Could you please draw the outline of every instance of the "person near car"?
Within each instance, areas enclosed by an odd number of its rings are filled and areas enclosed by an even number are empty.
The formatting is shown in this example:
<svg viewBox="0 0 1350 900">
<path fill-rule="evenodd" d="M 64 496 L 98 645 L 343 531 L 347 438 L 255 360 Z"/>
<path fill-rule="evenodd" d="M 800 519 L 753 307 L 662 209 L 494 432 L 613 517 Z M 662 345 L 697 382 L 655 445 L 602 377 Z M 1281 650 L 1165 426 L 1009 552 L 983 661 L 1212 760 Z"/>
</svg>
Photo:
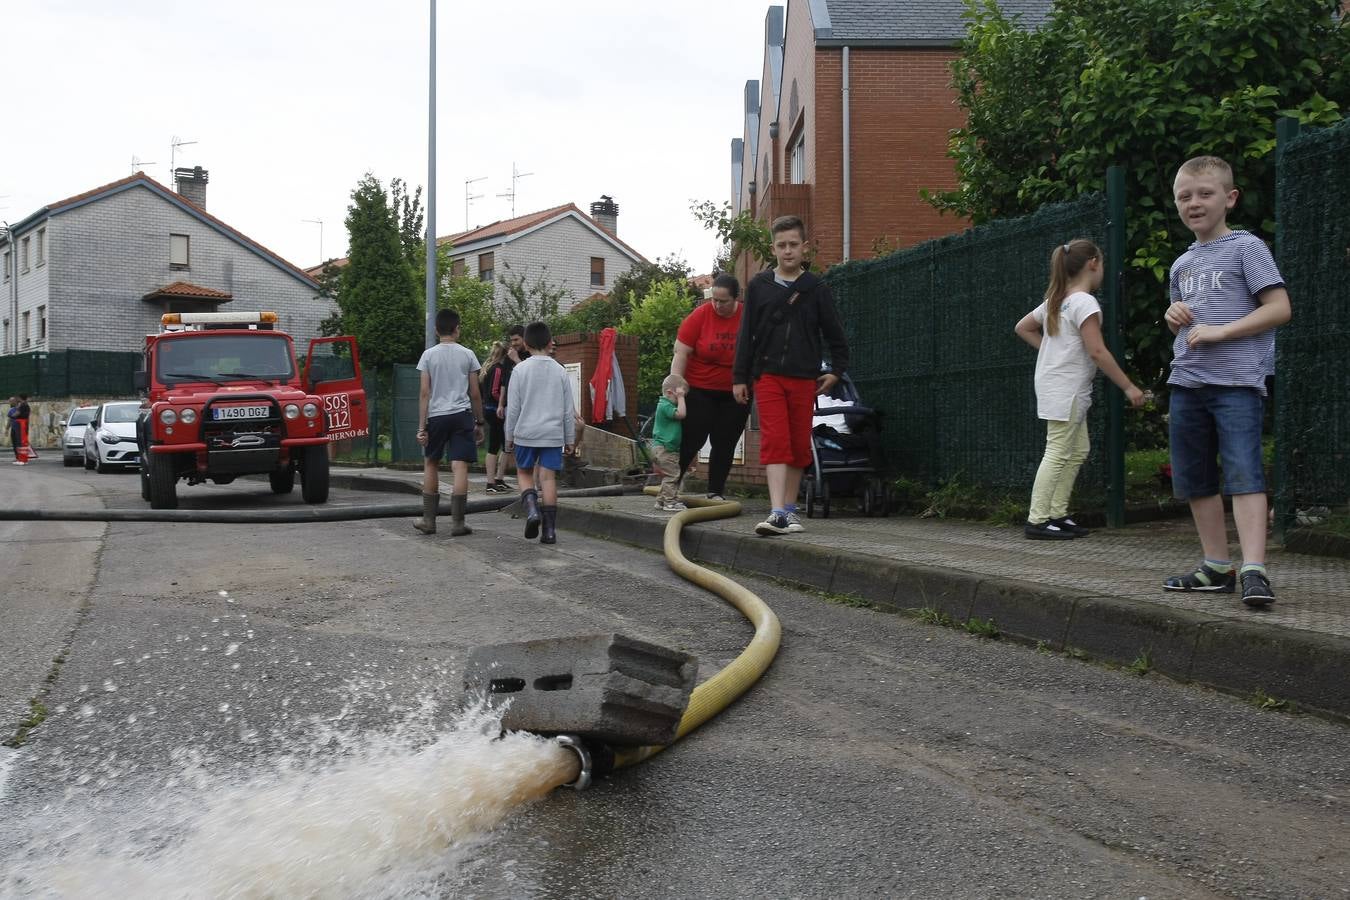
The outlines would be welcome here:
<svg viewBox="0 0 1350 900">
<path fill-rule="evenodd" d="M 418 443 L 424 447 L 423 515 L 413 526 L 424 534 L 435 534 L 439 497 L 439 465 L 445 454 L 450 456 L 453 479 L 451 498 L 452 537 L 473 533 L 465 522 L 469 465 L 477 460 L 477 445 L 482 442 L 484 423 L 478 377 L 479 363 L 474 353 L 459 343 L 460 315 L 453 309 L 443 309 L 436 314 L 435 327 L 440 342 L 423 352 L 417 366 L 420 376 Z"/>
<path fill-rule="evenodd" d="M 38 455 L 33 451 L 30 441 L 30 423 L 31 411 L 27 395 L 22 393 L 17 396 L 19 401 L 16 413 L 16 419 L 19 425 L 19 433 L 20 443 L 17 455 L 24 464 L 36 460 Z"/>
<path fill-rule="evenodd" d="M 749 405 L 737 402 L 732 392 L 732 372 L 737 336 L 741 321 L 740 286 L 735 276 L 723 273 L 714 279 L 709 301 L 698 306 L 679 326 L 669 374 L 682 376 L 689 386 L 685 399 L 687 409 L 679 455 L 679 472 L 687 471 L 706 442 L 710 444 L 707 478 L 707 498 L 725 500 L 726 481 L 731 468 L 736 446 L 744 430 L 749 411 Z"/>
</svg>

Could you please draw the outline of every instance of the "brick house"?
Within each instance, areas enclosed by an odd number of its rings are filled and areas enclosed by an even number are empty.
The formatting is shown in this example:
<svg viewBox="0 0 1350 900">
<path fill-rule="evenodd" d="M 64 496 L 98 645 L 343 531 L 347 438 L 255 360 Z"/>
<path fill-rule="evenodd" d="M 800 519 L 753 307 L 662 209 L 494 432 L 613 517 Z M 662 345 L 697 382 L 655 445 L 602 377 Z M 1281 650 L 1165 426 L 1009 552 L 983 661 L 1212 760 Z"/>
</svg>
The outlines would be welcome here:
<svg viewBox="0 0 1350 900">
<path fill-rule="evenodd" d="M 940 215 L 919 198 L 919 190 L 955 188 L 955 169 L 946 155 L 949 133 L 965 122 L 950 83 L 950 67 L 965 31 L 962 0 L 908 0 L 902 3 L 880 3 L 873 0 L 788 0 L 785 6 L 771 6 L 766 14 L 761 77 L 744 85 L 744 134 L 731 142 L 732 211 L 751 210 L 764 222 L 782 214 L 796 214 L 805 220 L 815 249 L 814 268 L 819 272 L 840 261 L 874 256 L 874 246 L 904 247 L 965 228 L 963 220 Z M 1000 7 L 1029 27 L 1042 23 L 1053 5 L 1047 0 L 1000 0 Z M 758 267 L 742 258 L 736 272 L 744 279 Z"/>
<path fill-rule="evenodd" d="M 47 205 L 11 227 L 0 239 L 4 268 L 0 354 L 68 350 L 140 351 L 145 335 L 158 330 L 161 315 L 167 311 L 211 311 L 238 308 L 274 310 L 300 345 L 318 334 L 319 322 L 334 311 L 334 303 L 319 297 L 320 286 L 301 270 L 206 211 L 207 172 L 199 167 L 177 170 L 177 193 L 141 173 Z"/>
<path fill-rule="evenodd" d="M 744 133 L 731 141 L 731 190 L 733 213 L 749 210 L 762 222 L 790 213 L 804 219 L 815 253 L 812 267 L 818 272 L 844 260 L 871 257 L 882 247 L 905 247 L 966 228 L 966 221 L 941 215 L 918 197 L 920 189 L 950 189 L 956 187 L 955 167 L 946 154 L 950 132 L 965 123 L 951 85 L 951 66 L 965 32 L 962 0 L 912 0 L 884 3 L 873 0 L 788 0 L 785 6 L 771 6 L 766 13 L 761 77 L 744 85 Z M 759 434 L 753 414 L 745 435 L 745 464 L 733 466 L 731 480 L 748 484 L 764 484 L 763 467 L 758 464 Z M 1051 0 L 998 0 L 1005 13 L 1020 16 L 1023 25 L 1034 27 L 1046 20 Z M 743 283 L 761 267 L 746 255 L 736 261 L 736 273 Z"/>
<path fill-rule="evenodd" d="M 563 288 L 567 293 L 558 310 L 563 313 L 597 293 L 609 293 L 616 279 L 647 259 L 617 237 L 618 206 L 607 196 L 592 204 L 590 216 L 571 203 L 439 238 L 438 244 L 452 244 L 452 275 L 472 275 L 495 283 L 495 300 L 500 307 L 506 297 L 506 288 L 499 282 L 503 275 L 524 276 L 526 285 L 534 284 L 541 276 L 548 284 Z"/>
</svg>

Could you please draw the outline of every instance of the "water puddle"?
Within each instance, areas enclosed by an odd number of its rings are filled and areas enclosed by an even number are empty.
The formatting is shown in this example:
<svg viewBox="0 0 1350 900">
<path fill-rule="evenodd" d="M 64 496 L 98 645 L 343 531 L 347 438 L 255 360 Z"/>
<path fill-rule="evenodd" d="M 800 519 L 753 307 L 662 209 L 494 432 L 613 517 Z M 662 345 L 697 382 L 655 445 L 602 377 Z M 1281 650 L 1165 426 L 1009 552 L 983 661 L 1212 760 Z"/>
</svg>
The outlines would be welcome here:
<svg viewBox="0 0 1350 900">
<path fill-rule="evenodd" d="M 411 744 L 404 735 L 346 737 L 335 753 L 331 734 L 323 738 L 324 753 L 302 753 L 270 766 L 265 774 L 231 778 L 232 765 L 184 751 L 176 755 L 172 776 L 132 800 L 122 791 L 101 795 L 75 791 L 23 822 L 27 843 L 0 861 L 0 897 L 172 897 L 176 898 L 407 897 L 452 893 L 475 842 L 517 807 L 545 795 L 575 774 L 575 757 L 554 742 L 519 733 L 496 739 L 499 719 L 477 708 L 460 714 L 452 724 Z M 0 795 L 13 759 L 0 756 Z"/>
</svg>

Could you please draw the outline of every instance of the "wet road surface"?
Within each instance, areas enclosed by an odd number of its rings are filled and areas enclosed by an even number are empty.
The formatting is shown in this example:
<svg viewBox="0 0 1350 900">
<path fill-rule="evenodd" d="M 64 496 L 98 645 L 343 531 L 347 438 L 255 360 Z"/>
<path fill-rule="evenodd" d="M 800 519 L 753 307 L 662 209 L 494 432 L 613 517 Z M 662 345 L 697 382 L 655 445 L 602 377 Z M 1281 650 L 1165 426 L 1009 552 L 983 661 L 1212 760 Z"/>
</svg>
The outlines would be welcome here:
<svg viewBox="0 0 1350 900">
<path fill-rule="evenodd" d="M 784 623 L 784 646 L 767 676 L 738 703 L 672 749 L 581 794 L 559 790 L 447 857 L 430 893 L 449 896 L 892 897 L 1350 897 L 1350 731 L 1341 724 L 1263 711 L 1230 697 L 978 638 L 740 578 L 769 602 Z M 722 601 L 674 578 L 657 555 L 562 532 L 555 548 L 524 542 L 518 521 L 486 513 L 472 518 L 473 536 L 424 538 L 403 521 L 251 526 L 81 523 L 60 533 L 55 522 L 11 525 L 3 533 L 3 564 L 37 563 L 42 575 L 26 581 L 24 641 L 7 627 L 4 650 L 30 649 L 2 681 L 6 726 L 50 674 L 47 720 L 0 764 L 0 858 L 15 866 L 54 852 L 55 837 L 77 820 L 150 833 L 141 851 L 155 851 L 153 797 L 183 800 L 291 759 L 337 759 L 368 735 L 405 730 L 430 734 L 452 718 L 459 703 L 457 671 L 469 648 L 488 643 L 612 630 L 690 650 L 705 677 L 739 653 L 751 628 Z M 136 477 L 64 471 L 57 465 L 15 468 L 7 490 L 46 501 L 138 505 Z M 270 497 L 265 481 L 182 489 L 182 505 L 270 506 L 300 499 Z M 393 875 L 387 895 L 424 894 L 427 884 Z M 370 502 L 371 495 L 334 491 L 333 503 Z"/>
</svg>

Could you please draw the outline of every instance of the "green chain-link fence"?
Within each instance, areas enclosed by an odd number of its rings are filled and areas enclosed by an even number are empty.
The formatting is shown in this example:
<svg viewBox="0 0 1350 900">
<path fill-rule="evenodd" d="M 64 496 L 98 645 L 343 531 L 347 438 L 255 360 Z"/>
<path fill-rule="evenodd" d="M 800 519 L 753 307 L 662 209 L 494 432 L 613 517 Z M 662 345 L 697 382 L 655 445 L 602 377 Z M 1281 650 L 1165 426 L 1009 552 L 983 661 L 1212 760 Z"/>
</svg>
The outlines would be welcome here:
<svg viewBox="0 0 1350 900">
<path fill-rule="evenodd" d="M 836 266 L 827 276 L 837 298 L 851 347 L 851 373 L 865 402 L 881 411 L 887 467 L 893 471 L 929 485 L 952 481 L 1003 489 L 1029 490 L 1045 444 L 1045 423 L 1038 419 L 1033 383 L 1036 353 L 1013 334 L 1014 324 L 1041 301 L 1048 282 L 1050 253 L 1056 245 L 1083 236 L 1107 250 L 1108 208 L 1104 195 L 1091 195 L 1071 203 L 1048 206 L 1026 217 L 998 221 L 881 258 Z M 1099 376 L 1088 421 L 1094 449 L 1080 475 L 1078 495 L 1096 505 L 1105 504 L 1109 476 L 1103 380 Z M 1108 260 L 1112 272 L 1120 260 Z"/>
<path fill-rule="evenodd" d="M 33 398 L 60 398 L 74 396 L 129 396 L 134 394 L 133 375 L 139 366 L 141 354 L 133 352 L 78 350 L 27 353 L 0 357 L 0 390 L 7 394 L 25 394 Z"/>
<path fill-rule="evenodd" d="M 1281 122 L 1276 192 L 1278 261 L 1289 290 L 1293 313 L 1291 321 L 1277 331 L 1275 406 L 1276 462 L 1276 517 L 1281 530 L 1290 524 L 1296 509 L 1317 505 L 1335 507 L 1350 500 L 1350 354 L 1350 186 L 1350 120 L 1336 126 L 1300 134 L 1292 122 Z"/>
<path fill-rule="evenodd" d="M 397 463 L 419 462 L 423 459 L 421 447 L 416 443 L 416 433 L 420 426 L 417 420 L 420 385 L 420 375 L 415 364 L 399 364 L 393 366 L 392 416 L 390 423 L 391 441 L 391 461 Z"/>
</svg>

